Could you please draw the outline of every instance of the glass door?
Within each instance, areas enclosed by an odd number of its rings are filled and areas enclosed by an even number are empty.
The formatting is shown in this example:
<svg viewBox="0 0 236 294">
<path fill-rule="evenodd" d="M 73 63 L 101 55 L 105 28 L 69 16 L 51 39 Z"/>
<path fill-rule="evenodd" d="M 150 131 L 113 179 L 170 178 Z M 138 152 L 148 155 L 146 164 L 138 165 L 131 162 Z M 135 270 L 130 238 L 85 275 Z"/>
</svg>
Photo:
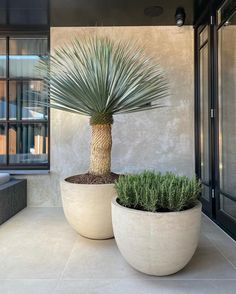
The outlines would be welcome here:
<svg viewBox="0 0 236 294">
<path fill-rule="evenodd" d="M 204 17 L 200 18 L 202 21 L 196 25 L 195 32 L 195 128 L 196 137 L 195 138 L 196 154 L 196 172 L 202 183 L 202 192 L 201 199 L 203 206 L 203 211 L 234 238 L 236 239 L 236 0 L 226 0 L 221 7 L 210 6 Z"/>
<path fill-rule="evenodd" d="M 210 44 L 209 39 L 209 24 L 204 24 L 199 27 L 197 32 L 198 36 L 198 64 L 199 72 L 198 79 L 199 85 L 198 89 L 199 93 L 198 97 L 199 109 L 198 118 L 199 126 L 199 139 L 198 143 L 199 155 L 199 170 L 198 175 L 201 179 L 202 185 L 202 192 L 201 199 L 203 206 L 204 212 L 211 216 L 212 214 L 212 198 L 211 194 L 212 188 L 211 173 L 211 169 L 210 146 L 211 145 L 210 138 L 211 125 L 210 112 L 211 106 L 210 91 L 210 85 L 209 81 L 210 77 L 209 70 L 209 49 Z"/>
<path fill-rule="evenodd" d="M 218 12 L 218 28 L 217 32 L 218 40 L 218 110 L 219 115 L 218 128 L 219 163 L 219 174 L 217 183 L 216 206 L 216 220 L 222 224 L 230 233 L 236 236 L 236 3 L 233 11 L 229 16 L 229 8 L 233 9 L 233 6 L 228 6 L 230 2 L 229 0 Z"/>
</svg>

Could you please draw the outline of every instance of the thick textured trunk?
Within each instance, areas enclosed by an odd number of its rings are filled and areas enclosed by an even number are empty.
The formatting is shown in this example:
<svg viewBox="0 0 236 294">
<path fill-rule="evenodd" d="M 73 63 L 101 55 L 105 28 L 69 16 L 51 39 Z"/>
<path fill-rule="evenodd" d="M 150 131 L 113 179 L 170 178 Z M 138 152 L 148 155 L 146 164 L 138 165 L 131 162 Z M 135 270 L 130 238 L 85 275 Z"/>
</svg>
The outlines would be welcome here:
<svg viewBox="0 0 236 294">
<path fill-rule="evenodd" d="M 93 124 L 91 125 L 92 129 L 91 152 L 90 157 L 90 173 L 96 175 L 104 175 L 110 172 L 111 166 L 111 149 L 112 145 L 111 124 Z"/>
</svg>

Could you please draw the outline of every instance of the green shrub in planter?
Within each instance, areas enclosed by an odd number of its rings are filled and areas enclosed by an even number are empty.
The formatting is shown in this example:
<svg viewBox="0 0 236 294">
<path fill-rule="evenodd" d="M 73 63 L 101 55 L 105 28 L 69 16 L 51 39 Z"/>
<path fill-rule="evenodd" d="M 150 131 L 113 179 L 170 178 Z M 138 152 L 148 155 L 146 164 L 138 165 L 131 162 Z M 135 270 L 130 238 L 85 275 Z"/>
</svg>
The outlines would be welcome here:
<svg viewBox="0 0 236 294">
<path fill-rule="evenodd" d="M 150 275 L 163 276 L 173 274 L 182 269 L 191 259 L 197 247 L 199 241 L 201 222 L 201 210 L 202 206 L 198 199 L 200 192 L 200 183 L 194 178 L 191 179 L 184 176 L 178 176 L 172 173 L 163 174 L 155 172 L 146 171 L 140 174 L 122 176 L 116 181 L 116 186 L 118 197 L 112 201 L 112 220 L 114 236 L 118 247 L 122 255 L 131 266 L 139 271 Z"/>
<path fill-rule="evenodd" d="M 116 182 L 115 185 L 118 195 L 117 202 L 121 205 L 130 208 L 146 211 L 154 212 L 181 211 L 194 207 L 199 197 L 201 189 L 200 182 L 195 178 L 191 179 L 185 176 L 179 176 L 169 172 L 164 174 L 156 172 L 146 171 L 139 174 L 121 176 Z"/>
</svg>

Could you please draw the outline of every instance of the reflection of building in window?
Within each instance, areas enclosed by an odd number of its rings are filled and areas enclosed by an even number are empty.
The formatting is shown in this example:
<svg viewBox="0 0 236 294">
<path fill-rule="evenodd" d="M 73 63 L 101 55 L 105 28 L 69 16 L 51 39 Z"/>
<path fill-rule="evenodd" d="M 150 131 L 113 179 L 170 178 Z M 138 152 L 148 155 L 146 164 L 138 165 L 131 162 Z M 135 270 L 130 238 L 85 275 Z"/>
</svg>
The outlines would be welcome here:
<svg viewBox="0 0 236 294">
<path fill-rule="evenodd" d="M 46 59 L 48 52 L 48 40 L 46 35 L 34 37 L 29 34 L 28 36 L 0 37 L 0 138 L 0 169 L 14 168 L 14 164 L 18 168 L 26 166 L 36 168 L 48 168 L 48 109 L 43 104 L 48 98 L 47 92 L 44 87 L 42 78 L 45 74 L 37 68 L 38 64 L 42 57 Z M 8 48 L 8 57 L 6 48 Z"/>
<path fill-rule="evenodd" d="M 24 163 L 33 162 L 43 162 L 47 161 L 48 148 L 48 144 L 47 127 L 45 124 L 40 125 L 25 124 L 21 125 L 12 125 L 9 131 L 9 146 L 10 162 Z"/>
<path fill-rule="evenodd" d="M 6 91 L 5 82 L 1 81 L 0 82 L 0 120 L 5 119 L 6 113 Z"/>
<path fill-rule="evenodd" d="M 0 155 L 5 155 L 6 153 L 6 141 L 5 128 L 2 126 L 0 126 Z M 0 164 L 2 160 L 1 159 L 0 157 Z"/>
<path fill-rule="evenodd" d="M 9 154 L 16 154 L 17 147 L 16 144 L 16 132 L 15 130 L 11 128 L 9 131 Z"/>
</svg>

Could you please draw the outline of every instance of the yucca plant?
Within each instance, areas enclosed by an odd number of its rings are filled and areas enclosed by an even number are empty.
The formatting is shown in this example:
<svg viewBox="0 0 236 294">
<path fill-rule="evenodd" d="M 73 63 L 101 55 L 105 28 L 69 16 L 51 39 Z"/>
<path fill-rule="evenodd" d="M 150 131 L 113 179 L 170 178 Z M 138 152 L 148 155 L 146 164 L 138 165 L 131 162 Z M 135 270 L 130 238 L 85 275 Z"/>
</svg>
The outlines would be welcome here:
<svg viewBox="0 0 236 294">
<path fill-rule="evenodd" d="M 129 113 L 153 109 L 163 106 L 161 99 L 167 95 L 167 85 L 164 77 L 157 63 L 153 59 L 146 57 L 145 52 L 132 43 L 116 42 L 106 37 L 99 37 L 88 37 L 76 38 L 70 45 L 66 45 L 56 50 L 54 55 L 50 56 L 50 70 L 45 78 L 46 84 L 50 86 L 50 98 L 49 107 L 89 116 L 92 129 L 92 139 L 91 146 L 90 167 L 89 172 L 94 175 L 105 175 L 110 173 L 111 167 L 111 157 L 112 137 L 111 132 L 113 121 L 113 116 L 120 113 Z M 41 67 L 48 67 L 48 62 L 42 61 Z"/>
</svg>

